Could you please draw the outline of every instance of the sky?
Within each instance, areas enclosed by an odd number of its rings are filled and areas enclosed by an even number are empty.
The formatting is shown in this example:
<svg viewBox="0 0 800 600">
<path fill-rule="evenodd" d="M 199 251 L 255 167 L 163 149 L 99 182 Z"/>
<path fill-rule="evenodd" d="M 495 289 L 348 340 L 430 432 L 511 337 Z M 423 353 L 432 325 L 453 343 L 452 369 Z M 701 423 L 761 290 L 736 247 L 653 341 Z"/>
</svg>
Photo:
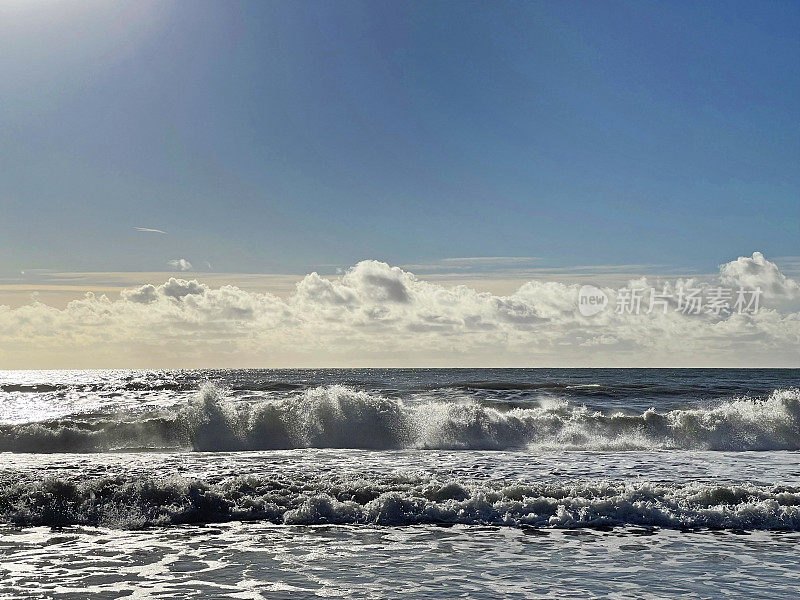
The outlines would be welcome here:
<svg viewBox="0 0 800 600">
<path fill-rule="evenodd" d="M 120 303 L 123 289 L 168 285 L 169 273 L 217 290 L 228 284 L 249 295 L 268 293 L 288 303 L 299 301 L 298 285 L 315 272 L 339 284 L 362 265 L 385 264 L 447 289 L 459 284 L 496 298 L 512 297 L 528 280 L 619 286 L 641 275 L 658 281 L 700 276 L 720 282 L 720 267 L 746 258 L 767 274 L 797 277 L 800 257 L 800 5 L 796 2 L 229 2 L 57 2 L 11 0 L 0 4 L 0 303 L 13 311 L 39 302 L 59 311 L 89 290 Z M 16 347 L 15 366 L 56 365 L 63 331 L 37 349 Z M 331 346 L 297 362 L 348 361 L 352 351 Z M 792 355 L 791 333 L 762 362 Z M 6 323 L 7 340 L 19 333 L 19 313 Z M 491 343 L 468 360 L 484 361 Z M 115 364 L 142 358 L 120 354 Z M 792 298 L 791 283 L 777 295 Z M 162 361 L 181 353 L 173 345 Z M 776 303 L 790 317 L 795 309 Z"/>
</svg>

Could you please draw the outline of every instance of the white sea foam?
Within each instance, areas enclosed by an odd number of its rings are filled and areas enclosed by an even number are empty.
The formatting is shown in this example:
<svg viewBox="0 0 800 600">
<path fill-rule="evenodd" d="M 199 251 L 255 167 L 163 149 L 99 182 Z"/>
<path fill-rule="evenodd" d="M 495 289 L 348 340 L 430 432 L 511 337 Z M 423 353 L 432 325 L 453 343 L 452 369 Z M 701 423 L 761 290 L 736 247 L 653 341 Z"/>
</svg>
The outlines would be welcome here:
<svg viewBox="0 0 800 600">
<path fill-rule="evenodd" d="M 261 476 L 230 477 L 217 483 L 174 476 L 161 479 L 134 475 L 77 480 L 53 478 L 5 482 L 0 488 L 0 521 L 29 525 L 87 524 L 124 528 L 238 520 L 260 520 L 285 524 L 314 524 L 337 523 L 391 525 L 430 523 L 484 524 L 567 528 L 625 525 L 658 526 L 668 528 L 708 528 L 800 530 L 800 488 L 752 485 L 668 484 L 610 481 L 534 483 L 438 479 L 432 476 L 414 475 L 340 477 L 330 474 L 319 474 L 301 479 Z"/>
<path fill-rule="evenodd" d="M 741 451 L 800 450 L 800 389 L 776 390 L 764 400 L 738 398 L 709 407 L 659 412 L 652 408 L 640 414 L 606 414 L 560 400 L 543 402 L 528 408 L 499 409 L 472 401 L 423 401 L 411 403 L 338 385 L 313 388 L 298 394 L 254 402 L 241 402 L 227 395 L 222 389 L 208 383 L 189 404 L 173 413 L 126 413 L 89 419 L 81 416 L 37 423 L 0 426 L 0 450 L 30 452 L 75 451 L 101 451 L 136 448 L 186 448 L 205 451 L 255 450 L 312 447 L 384 449 L 399 448 L 442 449 L 570 449 L 587 450 L 680 449 Z"/>
</svg>

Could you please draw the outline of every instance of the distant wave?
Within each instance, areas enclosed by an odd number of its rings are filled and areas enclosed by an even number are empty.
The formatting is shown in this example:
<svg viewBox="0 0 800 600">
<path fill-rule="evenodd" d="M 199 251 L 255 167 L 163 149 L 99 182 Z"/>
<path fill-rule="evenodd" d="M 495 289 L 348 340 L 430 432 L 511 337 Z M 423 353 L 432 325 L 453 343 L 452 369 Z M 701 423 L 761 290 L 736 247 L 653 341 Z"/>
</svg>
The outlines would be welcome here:
<svg viewBox="0 0 800 600">
<path fill-rule="evenodd" d="M 0 384 L 0 391 L 5 392 L 16 392 L 41 393 L 57 391 L 68 388 L 68 386 L 57 384 L 34 383 L 32 384 L 19 384 L 7 383 L 5 384 Z M 91 387 L 94 389 L 95 385 Z"/>
<path fill-rule="evenodd" d="M 550 381 L 536 382 L 502 381 L 464 381 L 441 384 L 427 386 L 428 389 L 434 389 L 451 388 L 467 390 L 510 391 L 543 390 L 593 389 L 612 390 L 638 390 L 653 387 L 646 384 L 632 383 L 608 385 L 598 384 L 574 384 Z"/>
<path fill-rule="evenodd" d="M 196 389 L 194 384 L 190 382 L 183 383 L 177 382 L 147 382 L 132 381 L 120 383 L 116 382 L 85 383 L 56 383 L 52 384 L 44 383 L 34 383 L 22 384 L 10 383 L 0 384 L 0 391 L 7 392 L 40 393 L 74 391 L 87 393 L 96 392 L 147 391 L 183 391 Z"/>
<path fill-rule="evenodd" d="M 39 526 L 92 525 L 127 528 L 241 520 L 259 520 L 282 524 L 350 524 L 405 525 L 425 523 L 476 524 L 562 528 L 617 526 L 646 526 L 683 529 L 720 528 L 747 530 L 800 530 L 800 488 L 780 486 L 587 482 L 536 484 L 450 481 L 411 475 L 377 478 L 339 478 L 329 475 L 305 480 L 247 476 L 229 478 L 217 483 L 175 476 L 167 478 L 120 476 L 77 481 L 61 478 L 8 482 L 0 484 L 0 522 Z"/>
<path fill-rule="evenodd" d="M 196 383 L 192 381 L 168 381 L 164 382 L 154 381 L 137 381 L 115 382 L 117 381 L 85 384 L 68 383 L 29 383 L 25 384 L 11 383 L 0 383 L 0 392 L 42 393 L 68 391 L 78 391 L 86 393 L 97 392 L 107 392 L 142 391 L 147 392 L 170 391 L 190 391 L 196 389 Z M 291 391 L 303 388 L 302 384 L 297 383 L 264 381 L 265 382 L 251 382 L 240 384 L 235 382 L 227 386 L 232 390 L 239 391 Z"/>
<path fill-rule="evenodd" d="M 126 413 L 118 416 L 74 417 L 44 422 L 0 426 L 0 451 L 25 452 L 84 452 L 152 448 L 183 448 L 201 451 L 233 451 L 315 447 L 379 449 L 406 448 L 433 449 L 534 449 L 622 450 L 663 448 L 732 451 L 800 450 L 800 389 L 775 390 L 766 400 L 734 399 L 711 407 L 661 412 L 651 409 L 637 415 L 604 414 L 554 398 L 534 407 L 503 410 L 473 402 L 427 401 L 413 404 L 336 385 L 310 389 L 289 397 L 265 400 L 257 404 L 237 402 L 216 386 L 207 384 L 188 405 L 174 413 Z"/>
<path fill-rule="evenodd" d="M 442 390 L 451 389 L 469 392 L 533 392 L 560 393 L 568 396 L 607 397 L 616 397 L 620 395 L 640 394 L 645 393 L 664 397 L 683 396 L 696 393 L 698 388 L 691 386 L 669 385 L 635 382 L 616 382 L 612 384 L 590 383 L 573 383 L 553 381 L 530 382 L 493 380 L 479 381 L 469 381 L 453 382 L 427 385 L 422 388 L 428 390 Z M 725 391 L 721 386 L 717 386 L 716 391 Z"/>
</svg>

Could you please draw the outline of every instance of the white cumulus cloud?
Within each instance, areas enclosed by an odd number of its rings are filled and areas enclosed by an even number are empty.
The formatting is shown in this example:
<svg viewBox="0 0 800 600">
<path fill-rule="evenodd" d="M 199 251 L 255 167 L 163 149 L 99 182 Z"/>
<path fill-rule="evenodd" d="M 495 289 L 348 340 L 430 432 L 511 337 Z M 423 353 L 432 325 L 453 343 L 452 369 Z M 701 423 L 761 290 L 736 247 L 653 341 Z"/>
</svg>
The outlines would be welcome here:
<svg viewBox="0 0 800 600">
<path fill-rule="evenodd" d="M 168 264 L 172 267 L 179 270 L 184 271 L 191 271 L 193 268 L 192 264 L 187 260 L 183 258 L 178 259 L 170 260 Z"/>
<path fill-rule="evenodd" d="M 684 314 L 673 301 L 648 312 L 649 292 L 642 297 L 640 314 L 618 314 L 614 307 L 620 299 L 620 290 L 602 288 L 609 298 L 609 308 L 588 318 L 576 310 L 580 285 L 533 279 L 506 297 L 476 290 L 464 285 L 448 286 L 428 282 L 400 268 L 372 260 L 360 262 L 339 276 L 328 278 L 312 273 L 299 281 L 293 294 L 284 299 L 269 293 L 253 293 L 228 284 L 217 288 L 192 280 L 172 278 L 160 285 L 145 285 L 123 291 L 116 300 L 90 293 L 60 309 L 38 302 L 15 308 L 0 305 L 0 359 L 10 367 L 91 366 L 312 366 L 316 365 L 441 366 L 800 366 L 800 296 L 797 282 L 787 277 L 759 253 L 722 265 L 717 276 L 705 281 L 691 279 L 668 283 L 638 279 L 629 286 L 671 293 L 682 285 L 708 291 L 723 285 L 764 289 L 760 309 L 756 314 L 716 313 Z"/>
</svg>

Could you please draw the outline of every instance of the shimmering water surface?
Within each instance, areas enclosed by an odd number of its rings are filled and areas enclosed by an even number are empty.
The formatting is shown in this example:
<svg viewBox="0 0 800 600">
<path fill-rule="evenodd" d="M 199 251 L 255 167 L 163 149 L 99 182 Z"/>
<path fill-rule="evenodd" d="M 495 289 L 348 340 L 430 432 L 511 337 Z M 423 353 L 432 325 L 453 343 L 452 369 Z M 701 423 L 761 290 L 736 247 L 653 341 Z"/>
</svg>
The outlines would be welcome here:
<svg viewBox="0 0 800 600">
<path fill-rule="evenodd" d="M 292 597 L 417 598 L 584 597 L 795 598 L 800 584 L 800 375 L 797 370 L 373 370 L 229 371 L 33 371 L 0 373 L 0 597 L 97 598 L 137 597 L 268 598 Z"/>
</svg>

